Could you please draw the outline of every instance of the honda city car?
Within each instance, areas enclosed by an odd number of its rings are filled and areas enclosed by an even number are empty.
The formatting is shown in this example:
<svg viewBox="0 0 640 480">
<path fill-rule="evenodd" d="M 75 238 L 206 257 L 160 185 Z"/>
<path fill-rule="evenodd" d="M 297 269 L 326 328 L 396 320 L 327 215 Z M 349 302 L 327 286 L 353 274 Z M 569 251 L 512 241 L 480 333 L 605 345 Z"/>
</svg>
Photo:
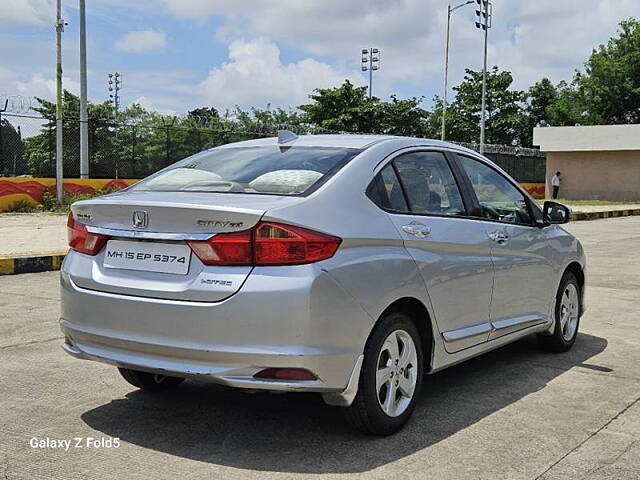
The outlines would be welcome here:
<svg viewBox="0 0 640 480">
<path fill-rule="evenodd" d="M 74 357 L 115 365 L 126 381 L 143 390 L 154 392 L 177 388 L 184 379 L 202 379 L 240 389 L 320 393 L 327 404 L 342 407 L 350 423 L 367 434 L 388 435 L 403 427 L 416 405 L 424 376 L 535 333 L 542 347 L 558 353 L 572 348 L 584 308 L 585 256 L 580 242 L 559 225 L 570 220 L 571 211 L 560 203 L 546 202 L 542 210 L 522 187 L 491 161 L 469 149 L 435 140 L 369 135 L 296 135 L 282 130 L 277 137 L 222 145 L 184 159 L 119 192 L 73 204 L 68 220 L 69 250 L 61 270 L 63 349 Z"/>
</svg>

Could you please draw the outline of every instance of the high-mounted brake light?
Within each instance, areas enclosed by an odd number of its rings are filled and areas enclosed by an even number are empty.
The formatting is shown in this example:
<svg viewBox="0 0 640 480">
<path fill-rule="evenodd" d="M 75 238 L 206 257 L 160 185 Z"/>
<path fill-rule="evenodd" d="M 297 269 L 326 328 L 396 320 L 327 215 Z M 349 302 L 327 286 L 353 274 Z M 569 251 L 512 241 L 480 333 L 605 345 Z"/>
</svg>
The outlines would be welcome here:
<svg viewBox="0 0 640 480">
<path fill-rule="evenodd" d="M 332 257 L 341 243 L 341 238 L 323 234 L 299 227 L 269 222 L 260 222 L 253 229 L 240 232 L 218 234 L 207 241 L 198 241 L 188 242 L 189 246 L 203 263 L 207 265 L 232 265 L 263 266 L 292 265 L 312 263 Z"/>
<path fill-rule="evenodd" d="M 105 244 L 109 237 L 105 235 L 90 233 L 84 225 L 76 221 L 75 220 L 71 211 L 68 217 L 67 227 L 68 241 L 70 248 L 79 252 L 93 256 L 99 252 Z"/>
</svg>

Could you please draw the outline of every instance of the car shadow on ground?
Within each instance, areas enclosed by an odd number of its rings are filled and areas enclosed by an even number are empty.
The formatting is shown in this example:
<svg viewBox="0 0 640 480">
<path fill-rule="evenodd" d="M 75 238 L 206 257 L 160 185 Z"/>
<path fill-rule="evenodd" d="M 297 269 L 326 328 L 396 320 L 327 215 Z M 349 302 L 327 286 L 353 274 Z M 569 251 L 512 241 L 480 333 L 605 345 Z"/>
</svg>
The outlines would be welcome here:
<svg viewBox="0 0 640 480">
<path fill-rule="evenodd" d="M 596 369 L 600 367 L 584 362 L 606 349 L 607 340 L 581 333 L 573 349 L 565 354 L 549 354 L 539 350 L 534 338 L 527 338 L 426 378 L 416 411 L 404 430 L 389 438 L 368 437 L 352 432 L 344 422 L 339 408 L 325 406 L 317 394 L 248 394 L 241 391 L 202 382 L 189 381 L 173 392 L 154 395 L 135 390 L 119 399 L 85 412 L 81 418 L 93 429 L 139 446 L 194 460 L 245 469 L 303 473 L 350 473 L 367 471 L 402 458 L 441 441 L 531 393 L 539 390 L 556 377 L 574 367 Z"/>
</svg>

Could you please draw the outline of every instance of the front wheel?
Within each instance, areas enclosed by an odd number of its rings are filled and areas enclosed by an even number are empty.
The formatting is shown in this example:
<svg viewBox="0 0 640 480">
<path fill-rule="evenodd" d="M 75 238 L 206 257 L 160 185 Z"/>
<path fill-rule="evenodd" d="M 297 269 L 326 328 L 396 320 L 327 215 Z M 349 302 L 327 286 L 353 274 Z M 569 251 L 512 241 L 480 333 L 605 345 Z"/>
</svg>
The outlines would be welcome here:
<svg viewBox="0 0 640 480">
<path fill-rule="evenodd" d="M 421 387 L 423 371 L 423 355 L 420 336 L 414 324 L 406 314 L 399 312 L 394 312 L 384 316 L 373 330 L 365 348 L 364 357 L 359 383 L 359 389 L 352 405 L 345 409 L 345 416 L 351 425 L 364 433 L 374 435 L 389 435 L 401 429 L 412 414 Z"/>
<path fill-rule="evenodd" d="M 132 385 L 137 387 L 145 391 L 156 392 L 169 390 L 178 387 L 184 380 L 184 378 L 174 377 L 144 372 L 123 368 L 118 368 L 119 371 L 123 378 Z"/>
<path fill-rule="evenodd" d="M 566 272 L 563 276 L 556 296 L 555 315 L 555 325 L 553 335 L 547 335 L 539 334 L 538 339 L 541 347 L 548 351 L 555 352 L 565 352 L 569 350 L 575 342 L 577 336 L 580 318 L 580 304 L 581 288 L 574 274 L 570 272 Z"/>
</svg>

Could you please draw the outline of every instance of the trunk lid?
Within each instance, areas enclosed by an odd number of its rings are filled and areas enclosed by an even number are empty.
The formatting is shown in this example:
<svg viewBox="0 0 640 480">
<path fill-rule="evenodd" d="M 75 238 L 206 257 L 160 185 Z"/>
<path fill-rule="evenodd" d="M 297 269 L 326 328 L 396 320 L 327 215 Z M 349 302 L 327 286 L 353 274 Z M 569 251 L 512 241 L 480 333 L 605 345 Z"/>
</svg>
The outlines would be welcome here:
<svg viewBox="0 0 640 480">
<path fill-rule="evenodd" d="M 88 226 L 110 229 L 166 233 L 190 234 L 195 233 L 220 233 L 245 230 L 254 226 L 268 209 L 289 205 L 304 200 L 301 197 L 227 193 L 142 192 L 124 192 L 75 203 L 72 209 L 78 221 Z M 147 212 L 147 225 L 141 228 L 136 228 L 133 222 L 134 212 Z"/>
<path fill-rule="evenodd" d="M 252 270 L 251 266 L 205 266 L 186 244 L 186 240 L 202 240 L 217 234 L 246 230 L 255 226 L 269 209 L 285 206 L 304 201 L 304 197 L 225 193 L 153 192 L 125 192 L 75 203 L 72 208 L 76 220 L 92 231 L 109 235 L 110 241 L 96 256 L 80 254 L 70 255 L 65 263 L 65 270 L 76 285 L 85 289 L 126 295 L 175 300 L 211 302 L 221 301 L 238 291 Z M 188 268 L 179 269 L 180 265 L 162 265 L 162 260 L 175 261 L 187 263 Z M 135 255 L 149 255 L 149 260 L 139 262 Z M 126 255 L 133 255 L 130 261 Z"/>
</svg>

